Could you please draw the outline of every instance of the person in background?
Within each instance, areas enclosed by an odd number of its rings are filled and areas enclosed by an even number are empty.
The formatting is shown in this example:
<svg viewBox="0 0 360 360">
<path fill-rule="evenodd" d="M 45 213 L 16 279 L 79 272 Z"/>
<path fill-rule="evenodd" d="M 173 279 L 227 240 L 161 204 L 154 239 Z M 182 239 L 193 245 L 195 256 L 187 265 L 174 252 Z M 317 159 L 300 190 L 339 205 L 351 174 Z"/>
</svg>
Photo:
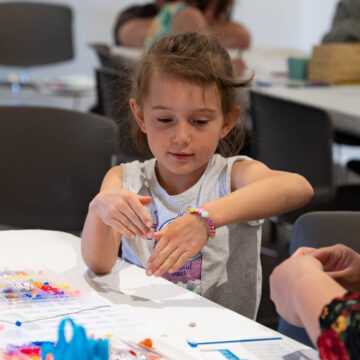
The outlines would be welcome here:
<svg viewBox="0 0 360 360">
<path fill-rule="evenodd" d="M 145 37 L 154 18 L 157 14 L 166 0 L 156 0 L 155 2 L 142 5 L 136 5 L 127 8 L 119 14 L 115 22 L 113 30 L 115 44 L 120 46 L 137 47 L 142 48 L 144 45 Z M 171 0 L 166 1 L 171 2 Z"/>
<path fill-rule="evenodd" d="M 234 0 L 212 0 L 204 13 L 209 29 L 209 33 L 215 35 L 220 41 L 225 48 L 236 48 L 241 50 L 246 49 L 250 46 L 250 34 L 245 26 L 231 20 L 231 17 Z"/>
<path fill-rule="evenodd" d="M 261 285 L 260 249 L 262 219 L 298 208 L 306 204 L 314 194 L 311 186 L 301 175 L 268 169 L 266 165 L 239 154 L 244 135 L 243 130 L 237 125 L 241 109 L 236 103 L 236 88 L 250 85 L 250 80 L 235 79 L 229 55 L 217 39 L 194 33 L 184 33 L 160 39 L 141 57 L 133 81 L 130 104 L 133 113 L 134 139 L 140 148 L 149 148 L 155 158 L 141 163 L 136 161 L 113 167 L 105 176 L 99 194 L 91 201 L 82 234 L 82 254 L 86 265 L 97 274 L 109 273 L 116 262 L 120 245 L 123 259 L 146 269 L 147 275 L 160 276 L 248 317 L 255 318 L 260 299 Z"/>
<path fill-rule="evenodd" d="M 342 244 L 318 249 L 306 248 L 300 248 L 288 259 L 276 267 L 270 277 L 270 296 L 276 306 L 277 312 L 288 322 L 296 326 L 304 327 L 314 344 L 318 346 L 321 359 L 326 360 L 330 359 L 339 360 L 360 359 L 360 255 Z"/>
<path fill-rule="evenodd" d="M 188 31 L 192 31 L 217 37 L 225 48 L 235 48 L 239 50 L 239 55 L 232 59 L 232 62 L 236 76 L 242 76 L 247 67 L 241 58 L 241 51 L 249 47 L 250 41 L 250 35 L 245 27 L 230 20 L 231 10 L 232 10 L 233 0 L 185 0 L 183 1 L 177 1 L 163 4 L 162 8 L 153 21 L 146 36 L 145 47 L 147 49 L 157 40 L 165 36 L 176 34 Z"/>
<path fill-rule="evenodd" d="M 337 7 L 333 20 L 331 30 L 322 38 L 322 43 L 347 42 L 356 42 L 360 41 L 360 0 L 340 0 Z"/>
<path fill-rule="evenodd" d="M 226 48 L 232 48 L 245 49 L 249 47 L 250 41 L 250 35 L 246 28 L 238 23 L 232 22 L 230 18 L 233 2 L 233 0 L 183 0 L 164 4 L 151 25 L 146 36 L 145 46 L 148 48 L 159 38 L 170 35 L 188 31 L 193 31 L 216 36 Z"/>
</svg>

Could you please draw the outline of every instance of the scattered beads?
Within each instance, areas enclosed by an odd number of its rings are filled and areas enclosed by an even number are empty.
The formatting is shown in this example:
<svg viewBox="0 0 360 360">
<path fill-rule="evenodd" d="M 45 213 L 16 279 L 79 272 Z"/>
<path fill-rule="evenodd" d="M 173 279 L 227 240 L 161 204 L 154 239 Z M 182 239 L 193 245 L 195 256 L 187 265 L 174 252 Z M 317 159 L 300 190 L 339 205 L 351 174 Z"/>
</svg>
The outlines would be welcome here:
<svg viewBox="0 0 360 360">
<path fill-rule="evenodd" d="M 79 295 L 80 291 L 71 288 L 68 284 L 64 283 L 55 284 L 54 282 L 46 278 L 46 274 L 42 271 L 37 274 L 29 274 L 24 271 L 10 271 L 6 269 L 4 270 L 0 270 L 0 300 L 6 301 L 11 304 L 20 303 L 24 301 L 33 301 L 59 299 L 63 299 Z"/>
<path fill-rule="evenodd" d="M 139 344 L 143 345 L 149 348 L 153 348 L 153 344 L 152 339 L 148 338 L 145 339 L 139 342 Z"/>
</svg>

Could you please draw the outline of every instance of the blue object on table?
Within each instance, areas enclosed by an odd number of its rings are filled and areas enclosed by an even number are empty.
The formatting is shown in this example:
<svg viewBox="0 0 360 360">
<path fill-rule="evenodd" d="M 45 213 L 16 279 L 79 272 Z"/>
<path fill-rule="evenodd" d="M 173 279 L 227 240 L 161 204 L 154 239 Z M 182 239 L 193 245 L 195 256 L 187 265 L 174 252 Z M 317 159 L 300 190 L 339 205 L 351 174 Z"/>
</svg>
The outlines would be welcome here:
<svg viewBox="0 0 360 360">
<path fill-rule="evenodd" d="M 257 86 L 264 87 L 271 87 L 272 85 L 272 83 L 268 81 L 256 80 L 256 82 L 255 82 Z"/>
<path fill-rule="evenodd" d="M 51 354 L 54 356 L 54 360 L 109 360 L 109 347 L 108 340 L 97 340 L 87 337 L 85 329 L 81 326 L 75 325 L 74 321 L 70 318 L 66 318 L 61 321 L 59 327 L 58 344 L 46 343 L 42 344 L 41 349 L 42 359 L 45 360 L 47 354 Z M 68 322 L 71 325 L 73 330 L 73 334 L 71 339 L 68 343 L 65 336 L 65 327 Z"/>
<path fill-rule="evenodd" d="M 230 340 L 217 341 L 205 342 L 201 342 L 187 341 L 190 346 L 192 347 L 196 347 L 199 345 L 208 345 L 215 344 L 234 343 L 252 342 L 265 341 L 278 340 L 282 340 L 282 337 L 270 337 L 266 338 L 252 338 L 248 339 Z"/>
</svg>

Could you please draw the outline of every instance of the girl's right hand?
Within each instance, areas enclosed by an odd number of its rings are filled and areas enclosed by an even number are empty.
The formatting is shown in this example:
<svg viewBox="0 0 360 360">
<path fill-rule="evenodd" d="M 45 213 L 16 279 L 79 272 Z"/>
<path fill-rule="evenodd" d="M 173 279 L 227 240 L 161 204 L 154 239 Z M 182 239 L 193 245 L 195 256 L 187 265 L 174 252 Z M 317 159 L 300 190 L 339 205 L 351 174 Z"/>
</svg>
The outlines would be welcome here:
<svg viewBox="0 0 360 360">
<path fill-rule="evenodd" d="M 96 197 L 90 202 L 90 209 L 94 211 L 102 220 L 106 224 L 130 239 L 135 236 L 153 238 L 153 232 L 151 228 L 152 224 L 151 219 L 143 206 L 152 202 L 152 198 L 149 196 L 140 196 L 128 190 L 122 189 L 117 189 L 113 190 L 105 190 L 96 195 Z"/>
</svg>

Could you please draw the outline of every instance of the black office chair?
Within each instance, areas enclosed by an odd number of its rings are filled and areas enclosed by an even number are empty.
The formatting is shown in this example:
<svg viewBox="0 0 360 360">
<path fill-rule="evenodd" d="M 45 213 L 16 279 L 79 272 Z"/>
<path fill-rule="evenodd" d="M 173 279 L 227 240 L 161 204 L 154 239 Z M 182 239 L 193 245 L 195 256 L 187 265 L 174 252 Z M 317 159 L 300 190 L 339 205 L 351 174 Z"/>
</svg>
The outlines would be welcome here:
<svg viewBox="0 0 360 360">
<path fill-rule="evenodd" d="M 131 86 L 131 77 L 134 69 L 123 66 L 122 71 L 113 69 L 103 68 L 96 69 L 97 89 L 99 102 L 103 110 L 103 114 L 116 122 L 119 130 L 119 150 L 116 156 L 116 162 L 119 163 L 129 162 L 135 160 L 143 161 L 152 157 L 151 153 L 142 152 L 136 148 L 132 140 L 131 135 L 130 121 L 129 117 L 132 117 L 131 111 L 129 105 L 129 94 Z"/>
<path fill-rule="evenodd" d="M 280 223 L 293 224 L 299 216 L 307 212 L 321 210 L 356 211 L 360 210 L 360 186 L 356 185 L 337 186 L 334 182 L 334 171 L 332 157 L 333 130 L 330 118 L 326 112 L 316 108 L 278 99 L 274 97 L 251 91 L 251 115 L 252 129 L 251 156 L 263 162 L 273 169 L 293 172 L 301 174 L 310 182 L 314 189 L 314 196 L 309 205 L 297 210 L 279 216 Z"/>
<path fill-rule="evenodd" d="M 108 68 L 112 68 L 113 66 L 111 58 L 110 48 L 108 44 L 102 43 L 91 43 L 90 42 L 89 47 L 93 49 L 95 53 L 96 54 L 101 66 L 104 67 Z"/>
<path fill-rule="evenodd" d="M 4 2 L 0 4 L 0 65 L 17 66 L 23 69 L 35 66 L 46 65 L 70 60 L 74 57 L 72 27 L 72 10 L 67 6 L 33 2 Z"/>
<path fill-rule="evenodd" d="M 300 247 L 310 247 L 317 248 L 334 245 L 340 243 L 345 245 L 360 253 L 360 243 L 359 239 L 360 227 L 360 212 L 341 212 L 332 211 L 330 212 L 313 212 L 305 214 L 296 221 L 291 235 L 290 248 L 290 256 Z M 313 345 L 305 330 L 302 328 L 291 325 L 281 318 L 279 324 L 278 330 L 282 333 L 297 340 L 309 346 Z"/>
<path fill-rule="evenodd" d="M 113 121 L 97 115 L 55 108 L 29 107 L 17 107 L 5 106 L 0 108 L 0 165 L 1 169 L 0 184 L 0 224 L 23 228 L 37 228 L 77 232 L 81 231 L 86 216 L 89 203 L 99 190 L 103 177 L 111 166 L 112 155 L 116 153 L 117 135 L 117 128 Z"/>
<path fill-rule="evenodd" d="M 347 168 L 357 174 L 360 175 L 360 160 L 350 160 L 347 164 Z"/>
<path fill-rule="evenodd" d="M 324 111 L 311 107 L 298 104 L 255 92 L 251 92 L 251 115 L 252 129 L 251 156 L 263 162 L 273 169 L 294 172 L 301 174 L 313 185 L 315 193 L 311 203 L 324 203 L 333 199 L 335 192 L 332 159 L 332 142 L 333 130 L 330 118 Z"/>
<path fill-rule="evenodd" d="M 89 45 L 94 51 L 97 57 L 102 68 L 112 69 L 121 71 L 124 67 L 125 68 L 133 71 L 136 65 L 136 60 L 130 57 L 122 56 L 123 55 L 112 54 L 109 45 L 104 43 L 94 43 L 90 43 Z"/>
</svg>

